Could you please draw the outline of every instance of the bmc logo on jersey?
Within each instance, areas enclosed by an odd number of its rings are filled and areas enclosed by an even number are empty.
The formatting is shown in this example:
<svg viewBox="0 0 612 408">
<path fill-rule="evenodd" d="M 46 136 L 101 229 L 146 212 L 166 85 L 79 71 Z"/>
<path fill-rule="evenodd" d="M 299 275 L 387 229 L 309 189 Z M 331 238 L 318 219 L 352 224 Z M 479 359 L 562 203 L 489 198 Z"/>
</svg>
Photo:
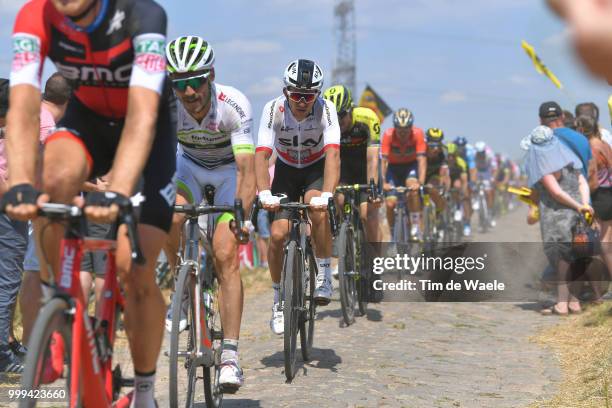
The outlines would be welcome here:
<svg viewBox="0 0 612 408">
<path fill-rule="evenodd" d="M 131 74 L 132 64 L 127 64 L 112 71 L 108 67 L 96 66 L 98 67 L 81 65 L 81 66 L 66 65 L 56 62 L 57 69 L 66 79 L 78 81 L 85 85 L 102 82 L 106 84 L 118 86 L 128 86 Z"/>
</svg>

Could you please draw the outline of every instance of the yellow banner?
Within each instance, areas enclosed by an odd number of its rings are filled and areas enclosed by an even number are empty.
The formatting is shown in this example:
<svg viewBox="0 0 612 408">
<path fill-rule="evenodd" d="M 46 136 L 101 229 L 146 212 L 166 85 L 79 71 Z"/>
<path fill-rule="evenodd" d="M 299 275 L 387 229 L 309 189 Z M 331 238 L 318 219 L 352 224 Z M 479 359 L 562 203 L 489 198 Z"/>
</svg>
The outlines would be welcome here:
<svg viewBox="0 0 612 408">
<path fill-rule="evenodd" d="M 530 44 L 523 40 L 521 44 L 523 48 L 532 61 L 536 69 L 539 73 L 544 75 L 548 77 L 559 89 L 563 89 L 563 86 L 559 80 L 542 62 L 535 52 L 534 48 Z"/>
<path fill-rule="evenodd" d="M 376 113 L 379 118 L 381 123 L 383 122 L 385 117 L 392 113 L 391 109 L 373 89 L 368 85 L 367 85 L 361 96 L 359 102 L 359 107 L 366 107 L 372 109 Z"/>
</svg>

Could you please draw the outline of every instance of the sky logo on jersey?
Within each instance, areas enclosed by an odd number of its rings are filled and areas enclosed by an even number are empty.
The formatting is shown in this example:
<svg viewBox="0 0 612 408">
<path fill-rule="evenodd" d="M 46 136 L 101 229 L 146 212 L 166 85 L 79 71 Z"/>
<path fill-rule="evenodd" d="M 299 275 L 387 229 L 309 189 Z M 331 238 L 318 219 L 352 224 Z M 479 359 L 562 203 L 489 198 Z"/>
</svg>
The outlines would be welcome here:
<svg viewBox="0 0 612 408">
<path fill-rule="evenodd" d="M 164 37 L 158 34 L 143 34 L 134 38 L 134 50 L 135 54 L 134 63 L 147 73 L 157 73 L 164 72 L 166 67 L 165 50 L 165 42 Z"/>
<path fill-rule="evenodd" d="M 26 34 L 15 34 L 13 37 L 13 56 L 12 67 L 13 71 L 19 71 L 29 64 L 40 62 L 40 39 L 34 36 Z"/>
</svg>

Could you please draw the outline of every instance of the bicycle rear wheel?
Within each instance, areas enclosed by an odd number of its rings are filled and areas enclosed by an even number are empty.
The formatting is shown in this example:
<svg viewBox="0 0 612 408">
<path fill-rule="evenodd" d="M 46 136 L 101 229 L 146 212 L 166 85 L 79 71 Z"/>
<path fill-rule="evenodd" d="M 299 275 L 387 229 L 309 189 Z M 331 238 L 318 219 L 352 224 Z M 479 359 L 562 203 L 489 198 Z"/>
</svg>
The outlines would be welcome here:
<svg viewBox="0 0 612 408">
<path fill-rule="evenodd" d="M 64 389 L 68 398 L 67 405 L 70 405 L 71 346 L 72 332 L 72 319 L 67 314 L 71 307 L 64 299 L 53 298 L 43 306 L 36 321 L 29 341 L 24 370 L 21 380 L 21 389 L 31 391 L 43 388 L 45 384 L 55 383 L 56 380 L 65 379 Z M 19 408 L 35 407 L 38 400 L 26 398 L 20 401 Z M 62 357 L 62 373 L 51 368 L 56 364 L 50 364 L 54 359 L 57 363 Z"/>
<path fill-rule="evenodd" d="M 349 222 L 343 222 L 340 228 L 340 232 L 338 238 L 338 267 L 339 283 L 341 307 L 343 318 L 347 326 L 355 322 L 355 310 L 357 295 L 355 281 L 355 271 L 354 234 Z"/>
<path fill-rule="evenodd" d="M 484 233 L 488 232 L 489 226 L 489 211 L 487 205 L 486 199 L 482 196 L 480 196 L 479 199 L 480 203 L 479 214 L 479 224 L 482 231 Z"/>
<path fill-rule="evenodd" d="M 316 304 L 314 300 L 314 294 L 317 271 L 317 264 L 314 255 L 309 245 L 306 250 L 304 274 L 305 285 L 304 286 L 304 309 L 300 319 L 300 337 L 302 357 L 304 361 L 309 361 L 310 359 L 314 336 Z"/>
<path fill-rule="evenodd" d="M 302 266 L 301 257 L 296 241 L 290 241 L 287 247 L 285 258 L 283 274 L 283 302 L 284 324 L 284 355 L 285 375 L 288 382 L 291 382 L 295 375 L 296 369 L 296 347 L 300 313 L 303 305 L 300 301 L 301 286 L 298 279 L 302 277 Z"/>
<path fill-rule="evenodd" d="M 175 284 L 175 290 L 172 301 L 172 325 L 170 337 L 169 372 L 169 402 L 171 408 L 188 407 L 193 406 L 195 398 L 195 389 L 197 378 L 197 366 L 194 362 L 197 352 L 197 344 L 195 306 L 194 291 L 196 287 L 194 266 L 189 264 L 180 266 Z M 180 322 L 184 299 L 188 304 L 186 312 L 187 327 L 181 331 Z"/>
</svg>

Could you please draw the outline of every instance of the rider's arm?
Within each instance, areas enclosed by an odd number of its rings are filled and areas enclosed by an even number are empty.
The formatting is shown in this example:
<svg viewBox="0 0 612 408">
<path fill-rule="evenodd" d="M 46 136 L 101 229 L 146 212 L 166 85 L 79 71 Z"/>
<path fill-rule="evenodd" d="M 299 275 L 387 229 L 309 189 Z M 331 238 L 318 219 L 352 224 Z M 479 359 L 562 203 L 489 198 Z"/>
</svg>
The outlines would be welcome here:
<svg viewBox="0 0 612 408">
<path fill-rule="evenodd" d="M 255 160 L 254 156 L 255 148 L 252 137 L 252 129 L 253 123 L 251 106 L 247 98 L 239 91 L 233 96 L 234 102 L 242 109 L 233 111 L 235 120 L 234 129 L 231 134 L 231 141 L 237 167 L 237 197 L 241 199 L 245 210 L 250 208 L 255 195 L 256 189 L 255 167 L 254 166 Z"/>
<path fill-rule="evenodd" d="M 378 176 L 379 156 L 381 131 L 379 118 L 372 110 L 368 110 L 369 115 L 368 118 L 368 125 L 369 135 L 367 151 L 367 183 L 371 178 L 378 182 Z"/>
<path fill-rule="evenodd" d="M 420 185 L 424 185 L 426 180 L 427 166 L 427 159 L 425 155 L 417 155 L 418 175 L 418 181 Z"/>
<path fill-rule="evenodd" d="M 40 89 L 41 85 L 40 80 L 44 62 L 48 49 L 48 34 L 46 30 L 47 25 L 44 20 L 43 9 L 30 2 L 25 4 L 17 15 L 13 31 L 13 57 L 10 80 L 9 110 L 7 116 L 6 143 L 6 152 L 8 160 L 8 187 L 19 184 L 26 183 L 34 185 L 35 181 L 36 163 L 39 152 L 39 136 L 40 106 L 41 96 Z"/>
<path fill-rule="evenodd" d="M 10 88 L 10 95 L 9 110 L 7 115 L 6 146 L 8 161 L 8 185 L 13 186 L 25 183 L 35 185 L 36 162 L 39 151 L 39 135 L 40 105 L 41 95 L 39 90 L 30 84 L 20 84 Z"/>
<path fill-rule="evenodd" d="M 442 181 L 442 184 L 447 192 L 450 189 L 451 183 L 450 177 L 449 168 L 447 164 L 443 164 L 445 165 L 442 165 L 439 171 L 439 174 Z"/>
<path fill-rule="evenodd" d="M 323 192 L 333 192 L 338 184 L 340 175 L 340 130 L 335 105 L 328 100 L 324 100 L 324 114 L 322 115 L 323 129 L 324 127 L 323 135 L 325 155 L 325 161 L 323 183 Z"/>
<path fill-rule="evenodd" d="M 140 23 L 131 34 L 134 52 L 134 61 L 131 74 L 126 118 L 112 168 L 109 190 L 126 195 L 131 195 L 147 161 L 157 131 L 156 126 L 160 101 L 166 79 L 165 68 L 165 61 L 166 14 L 161 6 L 149 7 L 141 12 L 146 14 L 146 18 L 141 19 Z M 161 138 L 169 135 L 160 135 Z"/>
<path fill-rule="evenodd" d="M 257 146 L 255 156 L 255 172 L 257 188 L 259 192 L 271 189 L 269 170 L 269 160 L 274 148 L 275 135 L 274 130 L 274 117 L 277 101 L 273 100 L 265 104 L 261 117 L 257 140 Z"/>
<path fill-rule="evenodd" d="M 389 161 L 388 163 L 388 156 L 390 152 L 391 141 L 392 135 L 392 129 L 387 129 L 382 137 L 381 144 L 382 169 L 382 178 L 383 182 L 386 182 L 386 178 Z"/>
</svg>

